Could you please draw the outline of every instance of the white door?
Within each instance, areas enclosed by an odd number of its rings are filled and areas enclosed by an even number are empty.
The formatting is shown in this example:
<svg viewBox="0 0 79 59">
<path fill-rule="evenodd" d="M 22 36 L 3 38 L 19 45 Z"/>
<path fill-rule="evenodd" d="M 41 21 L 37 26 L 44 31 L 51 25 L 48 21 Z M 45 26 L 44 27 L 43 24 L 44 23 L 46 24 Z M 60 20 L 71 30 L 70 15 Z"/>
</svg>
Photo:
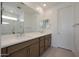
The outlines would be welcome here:
<svg viewBox="0 0 79 59">
<path fill-rule="evenodd" d="M 56 41 L 58 42 L 56 42 L 57 44 L 56 43 L 57 47 L 59 47 L 72 50 L 73 48 L 73 25 L 72 27 L 73 23 L 73 7 L 71 6 L 67 6 L 69 7 L 60 8 L 58 11 L 58 16 L 57 23 L 58 21 L 57 25 L 58 23 L 57 28 L 58 32 L 57 33 L 57 37 Z"/>
<path fill-rule="evenodd" d="M 76 56 L 79 56 L 79 25 L 75 25 L 75 52 Z"/>
<path fill-rule="evenodd" d="M 75 50 L 76 54 L 75 52 L 76 56 L 79 56 L 79 2 L 77 5 L 76 3 L 75 10 L 75 22 L 74 27 L 75 37 L 75 41 L 74 39 L 75 43 Z"/>
</svg>

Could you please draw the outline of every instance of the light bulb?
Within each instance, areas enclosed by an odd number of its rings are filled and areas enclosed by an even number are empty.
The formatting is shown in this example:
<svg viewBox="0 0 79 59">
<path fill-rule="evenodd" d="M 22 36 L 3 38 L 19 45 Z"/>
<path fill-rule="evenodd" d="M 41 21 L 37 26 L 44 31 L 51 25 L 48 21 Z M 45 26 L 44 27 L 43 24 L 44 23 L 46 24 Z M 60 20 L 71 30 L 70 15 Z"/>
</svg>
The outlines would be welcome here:
<svg viewBox="0 0 79 59">
<path fill-rule="evenodd" d="M 43 4 L 43 6 L 46 6 L 46 4 Z"/>
</svg>

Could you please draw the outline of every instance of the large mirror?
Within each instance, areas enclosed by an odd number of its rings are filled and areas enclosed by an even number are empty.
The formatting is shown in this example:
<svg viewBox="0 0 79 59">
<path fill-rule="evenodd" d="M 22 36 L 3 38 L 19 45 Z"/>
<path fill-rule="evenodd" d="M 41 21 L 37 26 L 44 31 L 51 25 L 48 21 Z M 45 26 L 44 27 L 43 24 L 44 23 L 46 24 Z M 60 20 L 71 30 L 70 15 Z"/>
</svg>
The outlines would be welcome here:
<svg viewBox="0 0 79 59">
<path fill-rule="evenodd" d="M 37 12 L 23 3 L 19 2 L 3 2 L 2 5 L 2 35 L 6 35 L 15 34 L 21 34 L 25 33 L 34 32 L 38 31 L 38 23 L 40 22 L 37 21 L 38 19 L 37 20 L 38 16 L 38 12 Z"/>
<path fill-rule="evenodd" d="M 4 35 L 17 34 L 22 34 L 27 33 L 31 32 L 29 33 L 33 32 L 37 32 L 43 30 L 45 30 L 47 27 L 48 23 L 48 19 L 45 19 L 41 21 L 40 22 L 41 18 L 40 16 L 39 18 L 40 14 L 32 8 L 27 5 L 23 4 L 25 3 L 19 2 L 3 2 L 2 5 L 2 22 L 1 20 L 2 25 L 2 29 L 1 34 Z"/>
<path fill-rule="evenodd" d="M 2 5 L 2 35 L 10 34 L 23 33 L 23 29 L 24 19 L 24 13 L 20 6 L 21 3 L 7 2 L 3 2 Z"/>
</svg>

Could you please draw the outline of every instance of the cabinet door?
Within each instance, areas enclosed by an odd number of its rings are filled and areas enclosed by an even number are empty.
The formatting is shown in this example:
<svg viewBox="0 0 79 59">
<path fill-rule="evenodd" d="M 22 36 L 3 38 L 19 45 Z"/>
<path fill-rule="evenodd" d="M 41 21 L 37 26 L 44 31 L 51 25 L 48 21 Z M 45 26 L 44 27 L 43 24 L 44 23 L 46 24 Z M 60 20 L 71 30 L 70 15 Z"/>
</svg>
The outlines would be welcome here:
<svg viewBox="0 0 79 59">
<path fill-rule="evenodd" d="M 1 55 L 2 57 L 6 57 L 8 55 L 7 52 L 7 48 L 1 48 Z"/>
<path fill-rule="evenodd" d="M 30 46 L 29 45 L 30 51 L 30 57 L 38 57 L 39 55 L 39 42 L 37 42 L 35 43 Z"/>
<path fill-rule="evenodd" d="M 51 44 L 51 35 L 49 35 L 45 37 L 45 50 L 49 48 Z"/>
<path fill-rule="evenodd" d="M 51 35 L 49 35 L 48 38 L 48 45 L 50 48 L 51 44 Z"/>
<path fill-rule="evenodd" d="M 29 49 L 30 48 L 27 47 L 23 48 L 10 54 L 9 57 L 28 57 L 29 55 Z"/>
<path fill-rule="evenodd" d="M 48 43 L 49 45 L 48 39 L 45 39 L 45 51 L 49 46 Z"/>
<path fill-rule="evenodd" d="M 44 39 L 41 38 L 40 43 L 40 54 L 41 56 L 44 52 Z"/>
</svg>

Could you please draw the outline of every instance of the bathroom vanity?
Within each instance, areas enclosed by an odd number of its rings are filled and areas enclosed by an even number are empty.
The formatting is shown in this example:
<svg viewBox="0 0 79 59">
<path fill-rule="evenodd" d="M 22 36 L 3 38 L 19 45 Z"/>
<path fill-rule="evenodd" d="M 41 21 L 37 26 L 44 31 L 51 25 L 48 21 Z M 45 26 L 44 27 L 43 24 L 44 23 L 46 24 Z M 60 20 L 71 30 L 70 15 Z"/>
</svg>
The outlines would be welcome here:
<svg viewBox="0 0 79 59">
<path fill-rule="evenodd" d="M 1 48 L 1 56 L 4 57 L 37 57 L 42 55 L 51 45 L 51 34 L 47 34 L 39 36 L 35 38 L 34 38 L 21 42 L 19 42 L 14 44 L 8 45 L 4 47 Z M 27 37 L 27 39 L 28 39 L 28 38 Z M 8 41 L 8 43 L 9 43 L 9 42 Z"/>
<path fill-rule="evenodd" d="M 12 2 L 10 3 L 8 2 L 3 2 L 2 7 L 3 7 L 2 16 L 3 16 L 2 19 L 1 26 L 2 24 L 1 39 L 1 56 L 4 57 L 34 57 L 41 56 L 51 45 L 51 34 L 48 30 L 49 26 L 48 28 L 49 21 L 47 20 L 49 19 L 43 20 L 43 17 L 42 19 L 40 18 L 39 20 L 40 15 L 39 17 L 40 14 L 36 11 L 31 8 L 25 4 L 24 3 L 20 3 L 14 2 L 16 3 Z"/>
</svg>

